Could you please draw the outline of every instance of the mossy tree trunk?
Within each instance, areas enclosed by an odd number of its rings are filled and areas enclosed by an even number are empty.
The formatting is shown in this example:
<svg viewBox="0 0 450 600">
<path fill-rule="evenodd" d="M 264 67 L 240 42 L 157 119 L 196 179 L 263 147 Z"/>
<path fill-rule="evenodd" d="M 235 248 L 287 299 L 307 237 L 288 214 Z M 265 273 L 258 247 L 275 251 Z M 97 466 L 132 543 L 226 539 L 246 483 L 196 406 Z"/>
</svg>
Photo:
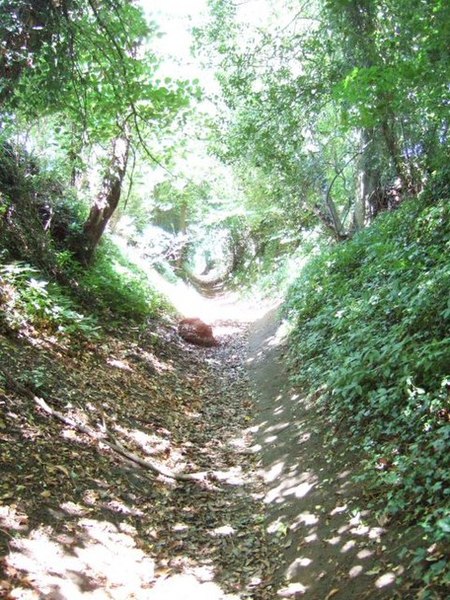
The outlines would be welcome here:
<svg viewBox="0 0 450 600">
<path fill-rule="evenodd" d="M 83 234 L 79 244 L 75 252 L 80 262 L 86 265 L 92 262 L 95 251 L 108 223 L 117 207 L 119 203 L 128 161 L 130 142 L 130 138 L 124 134 L 114 139 L 110 162 L 104 175 L 100 191 L 92 206 L 87 220 L 83 229 Z"/>
</svg>

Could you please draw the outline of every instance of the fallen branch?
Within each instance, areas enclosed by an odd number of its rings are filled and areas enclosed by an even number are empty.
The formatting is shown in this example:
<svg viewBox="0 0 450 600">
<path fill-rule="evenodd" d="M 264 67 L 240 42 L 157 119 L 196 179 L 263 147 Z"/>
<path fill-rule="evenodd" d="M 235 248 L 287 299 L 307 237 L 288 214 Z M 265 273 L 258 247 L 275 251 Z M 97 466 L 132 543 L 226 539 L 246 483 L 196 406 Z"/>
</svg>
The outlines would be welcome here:
<svg viewBox="0 0 450 600">
<path fill-rule="evenodd" d="M 133 453 L 130 452 L 121 445 L 117 440 L 112 437 L 111 433 L 107 433 L 111 437 L 113 441 L 107 441 L 103 440 L 110 448 L 143 468 L 156 472 L 161 475 L 177 480 L 184 481 L 203 481 L 208 477 L 208 473 L 206 471 L 194 473 L 177 473 L 161 464 L 143 459 Z"/>
<path fill-rule="evenodd" d="M 94 430 L 84 425 L 77 423 L 70 418 L 50 407 L 44 399 L 34 396 L 33 399 L 35 403 L 47 413 L 69 426 L 76 429 L 82 433 L 89 435 L 90 437 L 99 441 L 113 450 L 139 466 L 160 475 L 179 481 L 202 481 L 208 476 L 207 472 L 189 473 L 177 473 L 161 464 L 153 461 L 146 460 L 127 450 L 114 438 L 110 432 L 106 432 L 110 439 L 99 439 Z"/>
<path fill-rule="evenodd" d="M 105 427 L 106 434 L 111 439 L 99 438 L 95 429 L 77 422 L 51 407 L 44 399 L 37 396 L 28 388 L 11 377 L 5 370 L 0 367 L 0 373 L 4 378 L 9 388 L 18 392 L 33 400 L 37 406 L 38 406 L 48 414 L 81 433 L 85 434 L 97 441 L 102 443 L 117 453 L 139 466 L 154 473 L 177 481 L 194 482 L 200 482 L 212 477 L 206 471 L 194 473 L 178 473 L 157 462 L 143 459 L 129 451 L 120 444 Z"/>
</svg>

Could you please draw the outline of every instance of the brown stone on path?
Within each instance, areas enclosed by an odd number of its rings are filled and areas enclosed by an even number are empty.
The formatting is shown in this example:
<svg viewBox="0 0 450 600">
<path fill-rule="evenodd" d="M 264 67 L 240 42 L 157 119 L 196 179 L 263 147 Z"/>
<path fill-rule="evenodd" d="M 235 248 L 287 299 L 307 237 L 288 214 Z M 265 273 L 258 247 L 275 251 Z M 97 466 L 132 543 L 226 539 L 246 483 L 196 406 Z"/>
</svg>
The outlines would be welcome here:
<svg viewBox="0 0 450 600">
<path fill-rule="evenodd" d="M 212 327 L 198 318 L 187 318 L 180 321 L 178 327 L 178 334 L 186 341 L 196 345 L 208 347 L 217 346 L 218 342 L 214 337 Z"/>
</svg>

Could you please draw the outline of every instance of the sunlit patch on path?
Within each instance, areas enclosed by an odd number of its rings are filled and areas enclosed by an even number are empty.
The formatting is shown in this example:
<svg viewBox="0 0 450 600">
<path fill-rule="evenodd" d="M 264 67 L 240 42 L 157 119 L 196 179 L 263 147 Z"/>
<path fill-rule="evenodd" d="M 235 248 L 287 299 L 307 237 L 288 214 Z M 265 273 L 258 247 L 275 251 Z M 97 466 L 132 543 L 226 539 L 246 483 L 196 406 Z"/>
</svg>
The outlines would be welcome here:
<svg viewBox="0 0 450 600">
<path fill-rule="evenodd" d="M 327 442 L 322 419 L 310 402 L 289 384 L 283 358 L 284 326 L 277 321 L 276 313 L 272 311 L 253 326 L 247 363 L 256 391 L 255 421 L 250 430 L 254 437 L 252 449 L 261 457 L 260 476 L 265 484 L 264 502 L 266 507 L 269 532 L 280 541 L 284 549 L 284 559 L 280 563 L 278 597 L 349 600 L 398 598 L 396 586 L 404 573 L 404 568 L 399 561 L 392 561 L 386 554 L 387 534 L 385 529 L 368 510 L 358 509 L 356 501 L 360 492 L 352 479 L 353 469 L 363 457 L 353 454 L 344 436 L 333 445 Z"/>
</svg>

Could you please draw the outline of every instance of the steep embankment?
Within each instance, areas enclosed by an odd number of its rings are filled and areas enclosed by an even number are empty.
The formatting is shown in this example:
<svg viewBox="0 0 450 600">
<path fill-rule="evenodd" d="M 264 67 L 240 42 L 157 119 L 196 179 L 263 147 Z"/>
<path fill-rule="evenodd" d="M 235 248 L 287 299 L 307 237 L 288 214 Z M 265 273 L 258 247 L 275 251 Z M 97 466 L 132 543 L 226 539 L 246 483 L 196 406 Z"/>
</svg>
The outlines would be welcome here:
<svg viewBox="0 0 450 600">
<path fill-rule="evenodd" d="M 450 288 L 450 212 L 448 183 L 444 176 L 433 182 L 422 197 L 405 202 L 397 211 L 380 216 L 372 226 L 349 241 L 324 251 L 306 266 L 291 290 L 287 307 L 292 329 L 284 362 L 289 364 L 289 377 L 307 397 L 307 403 L 301 396 L 288 410 L 286 423 L 300 421 L 293 439 L 302 441 L 299 449 L 310 448 L 301 460 L 313 470 L 304 469 L 304 492 L 311 484 L 316 491 L 322 478 L 310 462 L 310 455 L 317 454 L 312 428 L 327 428 L 318 439 L 319 463 L 323 454 L 340 465 L 340 454 L 347 455 L 350 471 L 357 476 L 365 501 L 360 505 L 376 513 L 381 528 L 411 529 L 408 535 L 416 538 L 412 543 L 402 540 L 393 544 L 412 568 L 418 587 L 425 598 L 444 598 L 449 575 L 450 523 L 450 407 L 449 384 L 450 348 L 450 309 L 448 292 Z M 338 529 L 338 534 L 330 536 L 330 544 L 340 544 L 345 538 Z M 371 529 L 370 519 L 360 512 L 358 521 Z M 340 509 L 320 500 L 317 504 L 337 513 Z M 361 573 L 367 573 L 366 560 L 356 565 Z M 329 468 L 325 463 L 321 468 L 327 474 Z M 351 546 L 341 548 L 347 555 Z M 398 569 L 389 576 L 402 575 Z M 349 527 L 357 535 L 358 527 Z"/>
<path fill-rule="evenodd" d="M 253 325 L 249 345 L 249 371 L 256 391 L 255 447 L 262 461 L 260 472 L 266 485 L 264 500 L 269 531 L 279 538 L 285 552 L 278 571 L 278 592 L 283 597 L 303 597 L 313 600 L 332 598 L 343 600 L 413 598 L 414 581 L 406 567 L 408 561 L 399 559 L 399 550 L 413 541 L 402 526 L 387 526 L 368 506 L 367 490 L 351 479 L 360 469 L 365 456 L 354 450 L 344 434 L 339 440 L 330 438 L 328 424 L 310 398 L 290 384 L 286 364 L 286 339 L 283 334 L 283 324 L 273 310 Z"/>
</svg>

